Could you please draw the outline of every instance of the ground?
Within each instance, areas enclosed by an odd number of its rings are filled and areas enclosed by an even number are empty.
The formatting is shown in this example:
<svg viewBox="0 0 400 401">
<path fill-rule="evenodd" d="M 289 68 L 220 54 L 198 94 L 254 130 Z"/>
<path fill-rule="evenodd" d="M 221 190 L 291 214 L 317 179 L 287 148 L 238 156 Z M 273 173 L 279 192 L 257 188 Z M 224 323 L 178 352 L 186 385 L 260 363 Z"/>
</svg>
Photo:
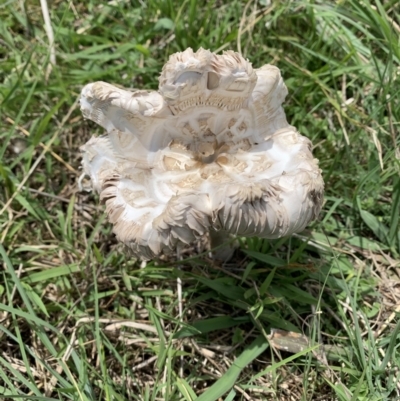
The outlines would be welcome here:
<svg viewBox="0 0 400 401">
<path fill-rule="evenodd" d="M 57 0 L 48 3 L 49 19 L 45 25 L 46 2 L 7 1 L 0 5 L 0 267 L 0 393 L 4 399 L 45 400 L 292 400 L 400 400 L 400 242 L 399 225 L 400 203 L 399 77 L 400 69 L 400 4 L 397 0 L 283 1 L 180 1 L 174 0 L 65 2 Z M 276 241 L 240 239 L 240 247 L 230 264 L 220 265 L 193 249 L 177 258 L 141 265 L 115 240 L 97 195 L 80 190 L 80 146 L 103 130 L 82 118 L 76 99 L 85 83 L 101 80 L 128 87 L 156 89 L 158 74 L 170 54 L 189 47 L 203 47 L 217 52 L 232 49 L 240 52 L 257 67 L 270 62 L 280 68 L 290 93 L 284 105 L 289 122 L 311 139 L 325 179 L 325 203 L 319 219 L 303 233 Z M 177 281 L 182 282 L 182 303 L 178 300 Z M 54 42 L 46 26 L 53 26 Z"/>
</svg>

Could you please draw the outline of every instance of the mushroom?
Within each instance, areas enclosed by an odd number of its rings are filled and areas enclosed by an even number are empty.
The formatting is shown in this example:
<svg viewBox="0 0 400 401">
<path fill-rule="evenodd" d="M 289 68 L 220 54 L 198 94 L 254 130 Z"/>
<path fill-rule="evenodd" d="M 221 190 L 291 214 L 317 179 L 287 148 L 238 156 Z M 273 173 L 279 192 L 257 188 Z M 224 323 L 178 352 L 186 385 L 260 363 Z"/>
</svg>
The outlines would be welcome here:
<svg viewBox="0 0 400 401">
<path fill-rule="evenodd" d="M 208 235 L 212 246 L 221 243 L 230 235 L 249 237 L 277 238 L 301 231 L 319 214 L 323 198 L 323 181 L 317 160 L 312 157 L 312 143 L 287 122 L 282 104 L 288 92 L 277 67 L 268 64 L 256 69 L 238 53 L 231 51 L 218 55 L 201 48 L 196 52 L 189 48 L 183 52 L 172 54 L 163 68 L 159 81 L 159 91 L 133 91 L 119 88 L 104 82 L 90 83 L 83 88 L 80 101 L 83 115 L 107 129 L 107 136 L 93 137 L 82 147 L 84 172 L 90 176 L 93 187 L 105 202 L 108 218 L 118 239 L 130 247 L 138 258 L 147 260 L 175 250 L 179 246 L 191 244 Z"/>
</svg>

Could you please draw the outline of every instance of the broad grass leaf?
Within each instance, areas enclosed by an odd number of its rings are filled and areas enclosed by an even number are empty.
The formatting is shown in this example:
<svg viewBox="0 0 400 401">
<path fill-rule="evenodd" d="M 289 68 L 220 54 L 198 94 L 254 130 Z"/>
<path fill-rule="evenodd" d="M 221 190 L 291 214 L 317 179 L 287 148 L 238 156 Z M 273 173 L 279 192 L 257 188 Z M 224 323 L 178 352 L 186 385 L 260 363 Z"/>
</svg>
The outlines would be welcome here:
<svg viewBox="0 0 400 401">
<path fill-rule="evenodd" d="M 28 212 L 38 220 L 42 219 L 40 217 L 30 202 L 24 197 L 20 194 L 18 194 L 15 196 L 15 200 L 19 202 Z"/>
<path fill-rule="evenodd" d="M 160 18 L 156 23 L 154 26 L 154 30 L 160 30 L 164 29 L 166 30 L 170 30 L 174 29 L 175 24 L 174 23 L 171 19 L 167 18 Z"/>
<path fill-rule="evenodd" d="M 266 339 L 261 334 L 249 345 L 245 349 L 242 353 L 233 363 L 224 375 L 219 379 L 215 383 L 196 399 L 198 401 L 216 401 L 233 387 L 236 383 L 240 373 L 245 367 L 265 351 L 269 345 Z"/>
<path fill-rule="evenodd" d="M 198 399 L 195 393 L 188 383 L 184 378 L 176 377 L 176 383 L 181 393 L 184 397 L 186 401 L 192 401 L 196 399 Z"/>
<path fill-rule="evenodd" d="M 23 280 L 32 284 L 33 283 L 41 282 L 68 275 L 75 273 L 80 272 L 80 266 L 77 264 L 70 265 L 66 265 L 43 270 L 38 272 L 28 274 Z"/>
<path fill-rule="evenodd" d="M 243 299 L 244 295 L 244 289 L 237 286 L 231 285 L 227 283 L 225 279 L 215 279 L 213 280 L 202 277 L 198 277 L 198 280 L 204 284 L 218 293 L 223 295 L 228 298 L 234 300 L 238 300 Z"/>
<path fill-rule="evenodd" d="M 379 218 L 376 217 L 371 213 L 365 210 L 360 210 L 360 214 L 362 218 L 365 223 L 382 243 L 387 243 L 388 239 L 388 228 L 377 219 Z"/>
<path fill-rule="evenodd" d="M 383 245 L 363 237 L 359 236 L 352 236 L 354 237 L 347 238 L 346 241 L 351 245 L 364 249 L 371 251 L 377 251 L 377 252 L 381 250 L 387 249 L 387 247 Z"/>
<path fill-rule="evenodd" d="M 264 281 L 261 285 L 259 289 L 259 292 L 260 296 L 264 295 L 267 291 L 274 277 L 276 270 L 276 266 L 268 275 Z"/>
<path fill-rule="evenodd" d="M 245 250 L 244 252 L 250 256 L 260 261 L 268 264 L 274 267 L 282 267 L 287 265 L 287 262 L 282 259 L 269 255 L 254 251 Z"/>
</svg>

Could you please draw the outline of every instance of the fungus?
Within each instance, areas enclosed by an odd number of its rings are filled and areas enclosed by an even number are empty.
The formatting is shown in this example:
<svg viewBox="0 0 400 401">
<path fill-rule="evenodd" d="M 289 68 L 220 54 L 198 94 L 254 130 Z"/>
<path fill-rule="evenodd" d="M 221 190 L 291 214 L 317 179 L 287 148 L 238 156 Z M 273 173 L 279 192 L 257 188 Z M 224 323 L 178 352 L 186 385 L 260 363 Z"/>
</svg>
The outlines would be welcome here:
<svg viewBox="0 0 400 401">
<path fill-rule="evenodd" d="M 311 142 L 288 123 L 282 105 L 288 92 L 277 67 L 268 64 L 256 69 L 239 54 L 231 51 L 218 55 L 204 49 L 194 52 L 190 49 L 171 55 L 159 76 L 159 91 L 130 91 L 102 82 L 87 84 L 81 92 L 81 107 L 84 117 L 97 123 L 107 130 L 107 136 L 93 137 L 82 147 L 84 172 L 91 177 L 93 187 L 105 203 L 108 216 L 118 239 L 130 247 L 139 258 L 147 260 L 175 250 L 177 246 L 188 245 L 208 235 L 211 239 L 212 246 L 222 242 L 230 235 L 249 237 L 278 238 L 303 230 L 307 224 L 318 216 L 323 198 L 323 182 L 317 160 L 312 157 Z"/>
</svg>

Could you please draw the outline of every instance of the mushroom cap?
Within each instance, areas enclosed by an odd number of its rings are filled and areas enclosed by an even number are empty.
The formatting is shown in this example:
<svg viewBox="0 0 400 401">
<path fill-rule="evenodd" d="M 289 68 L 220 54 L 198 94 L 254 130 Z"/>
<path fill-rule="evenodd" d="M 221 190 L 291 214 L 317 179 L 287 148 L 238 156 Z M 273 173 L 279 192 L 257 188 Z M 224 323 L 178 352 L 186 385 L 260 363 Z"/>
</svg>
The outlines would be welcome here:
<svg viewBox="0 0 400 401">
<path fill-rule="evenodd" d="M 309 222 L 318 216 L 323 201 L 323 181 L 317 160 L 312 157 L 311 142 L 288 124 L 282 105 L 288 92 L 277 67 L 268 64 L 256 70 L 238 53 L 226 51 L 221 56 L 200 48 L 196 53 L 190 49 L 171 55 L 159 76 L 159 91 L 130 91 L 102 82 L 87 84 L 81 92 L 81 109 L 85 117 L 107 129 L 107 136 L 93 137 L 82 147 L 84 171 L 91 177 L 94 188 L 105 202 L 108 217 L 119 240 L 126 244 L 142 259 L 150 259 L 174 250 L 178 244 L 189 244 L 204 236 L 212 229 L 247 237 L 277 238 L 302 231 Z"/>
</svg>

